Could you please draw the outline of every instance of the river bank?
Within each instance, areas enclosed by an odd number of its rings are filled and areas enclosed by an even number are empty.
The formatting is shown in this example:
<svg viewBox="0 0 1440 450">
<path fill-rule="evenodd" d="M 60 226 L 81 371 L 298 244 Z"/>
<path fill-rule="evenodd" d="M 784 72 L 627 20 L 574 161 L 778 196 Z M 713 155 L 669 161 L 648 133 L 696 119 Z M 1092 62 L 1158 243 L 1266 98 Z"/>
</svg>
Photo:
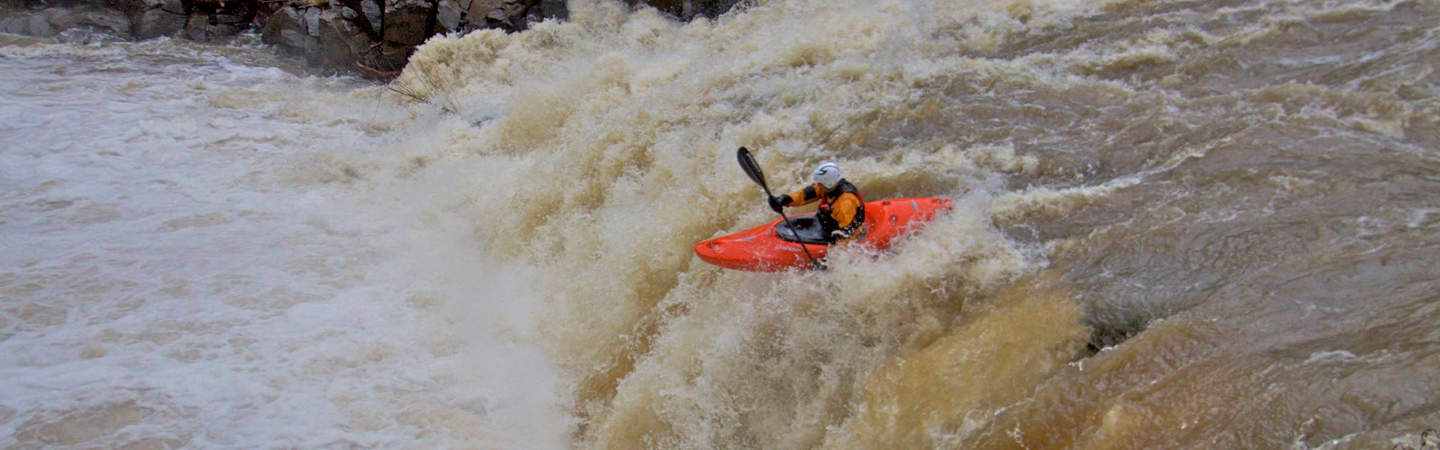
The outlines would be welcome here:
<svg viewBox="0 0 1440 450">
<path fill-rule="evenodd" d="M 512 33 L 528 29 L 530 25 L 547 20 L 565 20 L 569 14 L 564 0 L 336 0 L 272 1 L 254 0 L 226 1 L 208 0 L 111 0 L 47 2 L 35 0 L 6 0 L 0 9 L 0 32 L 51 38 L 70 43 L 96 43 L 140 40 L 168 37 L 215 43 L 245 32 L 260 32 L 263 42 L 274 46 L 284 53 L 301 58 L 310 69 L 323 73 L 356 73 L 373 78 L 388 79 L 398 75 L 417 46 L 434 35 L 462 35 L 481 29 L 497 29 Z M 719 16 L 732 8 L 738 0 L 626 0 L 631 8 L 655 8 L 677 20 Z"/>
</svg>

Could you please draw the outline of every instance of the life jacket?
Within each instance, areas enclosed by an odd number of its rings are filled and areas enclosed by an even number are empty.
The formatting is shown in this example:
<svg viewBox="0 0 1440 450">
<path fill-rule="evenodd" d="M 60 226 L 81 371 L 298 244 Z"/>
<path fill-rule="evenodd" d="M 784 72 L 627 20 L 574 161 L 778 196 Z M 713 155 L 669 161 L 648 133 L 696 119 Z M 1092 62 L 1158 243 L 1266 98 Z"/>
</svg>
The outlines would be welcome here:
<svg viewBox="0 0 1440 450">
<path fill-rule="evenodd" d="M 865 203 L 863 197 L 857 188 L 847 180 L 842 179 L 834 188 L 825 190 L 825 194 L 820 196 L 820 205 L 817 211 L 817 218 L 820 222 L 828 237 L 835 237 L 837 241 L 847 239 L 855 238 L 863 229 L 865 217 Z M 854 194 L 859 202 L 851 222 L 847 226 L 841 227 L 838 222 L 832 217 L 830 204 L 845 193 Z M 832 232 L 837 231 L 839 235 L 835 236 Z"/>
</svg>

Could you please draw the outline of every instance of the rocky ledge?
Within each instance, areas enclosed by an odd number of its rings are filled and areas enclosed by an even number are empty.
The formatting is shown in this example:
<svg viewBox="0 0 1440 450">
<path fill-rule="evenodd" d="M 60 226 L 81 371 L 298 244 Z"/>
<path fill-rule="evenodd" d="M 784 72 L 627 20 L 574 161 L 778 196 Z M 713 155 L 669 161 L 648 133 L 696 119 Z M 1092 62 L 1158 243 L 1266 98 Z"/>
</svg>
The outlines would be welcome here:
<svg viewBox="0 0 1440 450">
<path fill-rule="evenodd" d="M 304 59 L 311 67 L 324 72 L 358 72 L 373 77 L 388 77 L 398 73 L 416 47 L 433 35 L 449 33 L 464 34 L 478 29 L 495 28 L 511 32 L 524 31 L 530 24 L 549 19 L 565 20 L 569 14 L 564 0 L 70 0 L 0 0 L 0 32 L 55 38 L 70 42 L 89 42 L 111 40 L 138 40 L 167 36 L 202 41 L 223 39 L 248 30 L 259 30 L 264 42 Z M 652 7 L 685 22 L 697 17 L 716 17 L 744 0 L 618 0 L 635 7 Z"/>
</svg>

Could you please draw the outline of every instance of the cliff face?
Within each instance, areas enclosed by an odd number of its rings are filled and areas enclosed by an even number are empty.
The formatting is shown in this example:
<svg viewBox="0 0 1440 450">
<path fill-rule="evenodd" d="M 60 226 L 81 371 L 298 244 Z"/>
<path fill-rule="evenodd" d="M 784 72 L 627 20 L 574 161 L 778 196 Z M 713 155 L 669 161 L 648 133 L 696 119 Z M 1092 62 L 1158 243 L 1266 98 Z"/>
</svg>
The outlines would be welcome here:
<svg viewBox="0 0 1440 450">
<path fill-rule="evenodd" d="M 549 19 L 565 20 L 569 14 L 564 0 L 145 0 L 2 0 L 9 14 L 0 15 L 0 32 L 47 37 L 79 42 L 146 39 L 167 36 L 203 41 L 225 38 L 247 30 L 259 30 L 265 43 L 277 46 L 281 51 L 302 57 L 310 66 L 325 71 L 358 71 L 371 76 L 388 77 L 403 68 L 414 48 L 435 34 L 464 33 L 492 27 L 510 32 L 524 31 L 530 24 Z M 680 20 L 719 16 L 744 0 L 619 0 L 633 7 L 653 7 Z"/>
</svg>

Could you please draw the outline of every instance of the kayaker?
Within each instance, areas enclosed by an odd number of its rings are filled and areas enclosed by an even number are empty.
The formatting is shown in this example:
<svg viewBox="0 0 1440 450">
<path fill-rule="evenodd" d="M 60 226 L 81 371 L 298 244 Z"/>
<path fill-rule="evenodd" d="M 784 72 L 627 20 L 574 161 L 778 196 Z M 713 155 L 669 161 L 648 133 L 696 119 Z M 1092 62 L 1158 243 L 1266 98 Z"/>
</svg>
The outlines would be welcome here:
<svg viewBox="0 0 1440 450">
<path fill-rule="evenodd" d="M 813 184 L 787 195 L 769 197 L 769 206 L 777 212 L 782 212 L 784 207 L 805 205 L 820 200 L 820 205 L 816 215 L 825 233 L 831 243 L 853 240 L 862 233 L 864 225 L 864 202 L 858 189 L 841 175 L 840 165 L 833 162 L 823 162 L 812 173 Z"/>
</svg>

